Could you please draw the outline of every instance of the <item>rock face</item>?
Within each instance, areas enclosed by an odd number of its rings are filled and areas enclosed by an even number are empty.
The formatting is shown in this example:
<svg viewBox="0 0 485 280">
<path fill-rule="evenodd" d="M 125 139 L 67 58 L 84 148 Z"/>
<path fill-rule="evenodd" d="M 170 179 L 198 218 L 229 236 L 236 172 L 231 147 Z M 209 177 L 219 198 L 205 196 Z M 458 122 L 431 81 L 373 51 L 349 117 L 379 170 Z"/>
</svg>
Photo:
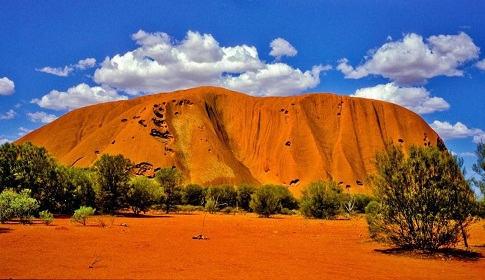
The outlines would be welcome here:
<svg viewBox="0 0 485 280">
<path fill-rule="evenodd" d="M 275 184 L 287 184 L 293 193 L 298 195 L 300 189 L 311 181 L 332 179 L 344 186 L 350 185 L 351 192 L 369 193 L 370 189 L 365 184 L 366 177 L 374 171 L 372 161 L 376 152 L 381 150 L 389 139 L 407 149 L 412 145 L 444 145 L 440 138 L 418 115 L 400 106 L 380 101 L 329 94 L 309 94 L 291 97 L 254 97 L 220 88 L 210 87 L 202 87 L 188 90 L 144 96 L 126 101 L 109 102 L 77 109 L 19 139 L 17 143 L 28 141 L 44 147 L 64 165 L 91 166 L 101 154 L 122 154 L 137 163 L 137 174 L 152 175 L 158 168 L 175 166 L 184 172 L 186 182 L 207 185 L 226 183 Z"/>
</svg>

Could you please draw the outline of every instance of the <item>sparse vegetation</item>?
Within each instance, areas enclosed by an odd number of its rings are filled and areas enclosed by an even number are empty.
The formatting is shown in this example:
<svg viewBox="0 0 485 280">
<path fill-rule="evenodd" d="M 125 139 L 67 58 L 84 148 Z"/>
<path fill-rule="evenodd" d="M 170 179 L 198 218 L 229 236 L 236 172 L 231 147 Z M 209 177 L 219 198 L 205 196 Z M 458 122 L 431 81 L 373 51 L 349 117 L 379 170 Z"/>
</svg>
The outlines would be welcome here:
<svg viewBox="0 0 485 280">
<path fill-rule="evenodd" d="M 128 184 L 128 190 L 126 196 L 126 200 L 127 204 L 132 210 L 135 215 L 139 215 L 140 212 L 145 212 L 149 210 L 154 204 L 159 204 L 163 202 L 164 192 L 162 187 L 152 180 L 142 176 L 131 178 Z"/>
<path fill-rule="evenodd" d="M 166 214 L 167 213 L 174 209 L 175 205 L 180 204 L 182 198 L 181 185 L 183 181 L 183 177 L 181 172 L 175 168 L 162 168 L 155 173 L 155 178 L 158 183 L 162 186 L 165 194 L 165 199 L 164 201 Z"/>
<path fill-rule="evenodd" d="M 34 212 L 39 208 L 39 204 L 36 199 L 31 197 L 31 192 L 29 189 L 25 189 L 18 193 L 12 189 L 4 189 L 0 194 L 0 222 L 4 223 L 5 222 L 12 219 L 18 219 L 19 223 L 27 224 L 32 222 Z"/>
<path fill-rule="evenodd" d="M 472 220 L 471 216 L 475 202 L 474 195 L 462 173 L 456 158 L 446 151 L 442 151 L 435 147 L 412 147 L 406 157 L 402 148 L 389 144 L 383 152 L 377 154 L 375 164 L 378 173 L 370 178 L 376 195 L 380 201 L 380 210 L 376 203 L 367 207 L 369 227 L 372 236 L 381 236 L 388 241 L 398 246 L 405 248 L 433 251 L 443 247 L 452 246 L 463 240 L 467 246 L 467 227 Z"/>
<path fill-rule="evenodd" d="M 93 167 L 96 172 L 96 203 L 98 206 L 101 213 L 106 213 L 113 214 L 124 206 L 126 202 L 126 196 L 128 192 L 128 181 L 134 166 L 133 162 L 120 154 L 115 156 L 103 154 L 100 159 L 95 162 Z"/>
<path fill-rule="evenodd" d="M 481 190 L 482 198 L 478 201 L 476 214 L 481 218 L 485 218 L 485 143 L 481 142 L 477 146 L 475 153 L 477 157 L 477 162 L 473 165 L 472 169 L 480 178 L 480 180 L 476 179 L 477 178 L 472 178 L 472 183 Z"/>
<path fill-rule="evenodd" d="M 242 184 L 238 186 L 237 191 L 237 195 L 236 199 L 238 208 L 239 208 L 247 212 L 251 211 L 250 203 L 251 199 L 251 195 L 255 192 L 256 188 L 254 186 L 246 184 Z"/>
<path fill-rule="evenodd" d="M 91 207 L 85 206 L 81 206 L 79 209 L 75 210 L 74 214 L 71 218 L 72 221 L 78 223 L 82 224 L 85 227 L 90 217 L 95 214 L 95 209 Z"/>
<path fill-rule="evenodd" d="M 319 181 L 310 183 L 308 187 L 302 190 L 302 196 L 300 202 L 300 212 L 306 217 L 311 217 L 321 219 L 333 219 L 339 213 L 342 197 L 342 189 L 333 181 Z"/>
<path fill-rule="evenodd" d="M 275 185 L 264 185 L 256 190 L 251 197 L 250 206 L 253 211 L 263 217 L 269 217 L 277 213 L 281 209 L 281 205 L 280 200 L 278 196 L 278 191 Z"/>
<path fill-rule="evenodd" d="M 54 221 L 54 217 L 52 213 L 51 214 L 48 210 L 44 210 L 39 212 L 39 217 L 45 225 L 49 225 Z"/>
</svg>

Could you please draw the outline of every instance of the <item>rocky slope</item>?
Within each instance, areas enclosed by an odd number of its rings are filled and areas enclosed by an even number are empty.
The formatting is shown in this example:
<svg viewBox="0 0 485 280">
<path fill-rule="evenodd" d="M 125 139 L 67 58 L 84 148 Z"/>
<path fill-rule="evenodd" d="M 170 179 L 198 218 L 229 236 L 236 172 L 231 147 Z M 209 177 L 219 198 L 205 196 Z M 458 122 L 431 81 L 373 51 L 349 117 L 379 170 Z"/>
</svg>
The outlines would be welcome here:
<svg viewBox="0 0 485 280">
<path fill-rule="evenodd" d="M 291 97 L 254 97 L 220 88 L 210 87 L 202 87 L 188 90 L 144 96 L 125 101 L 110 102 L 77 109 L 19 139 L 17 143 L 28 141 L 44 147 L 63 164 L 78 166 L 91 166 L 102 153 L 122 154 L 136 162 L 138 174 L 151 175 L 157 168 L 175 166 L 183 171 L 186 181 L 206 185 L 226 183 L 248 183 L 257 185 L 271 183 L 288 185 L 297 196 L 301 188 L 311 181 L 331 178 L 345 186 L 349 185 L 352 192 L 371 192 L 365 184 L 366 176 L 374 170 L 372 163 L 375 153 L 384 147 L 385 142 L 391 140 L 407 148 L 411 145 L 444 145 L 436 133 L 415 113 L 396 105 L 380 101 L 329 94 L 309 94 Z"/>
</svg>

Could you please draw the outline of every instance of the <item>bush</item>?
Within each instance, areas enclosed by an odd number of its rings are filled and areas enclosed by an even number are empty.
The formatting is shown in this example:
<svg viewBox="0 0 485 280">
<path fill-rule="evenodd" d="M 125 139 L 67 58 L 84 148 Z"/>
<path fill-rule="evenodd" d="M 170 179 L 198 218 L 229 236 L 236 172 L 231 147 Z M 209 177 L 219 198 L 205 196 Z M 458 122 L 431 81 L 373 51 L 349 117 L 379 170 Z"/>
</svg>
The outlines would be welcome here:
<svg viewBox="0 0 485 280">
<path fill-rule="evenodd" d="M 0 195 L 0 221 L 3 223 L 14 218 L 18 218 L 19 222 L 23 224 L 31 223 L 32 221 L 34 212 L 39 208 L 39 204 L 37 200 L 31 197 L 31 192 L 29 189 L 25 189 L 18 193 L 11 189 L 4 189 Z"/>
<path fill-rule="evenodd" d="M 11 206 L 11 201 L 15 199 L 18 195 L 13 189 L 4 189 L 0 194 L 0 221 L 2 224 L 11 219 L 14 217 L 14 211 Z"/>
<path fill-rule="evenodd" d="M 369 224 L 369 230 L 378 230 L 387 240 L 400 247 L 430 251 L 455 245 L 462 239 L 467 247 L 467 239 L 466 229 L 472 220 L 471 215 L 474 210 L 475 198 L 472 190 L 462 174 L 457 159 L 446 151 L 441 151 L 435 147 L 410 147 L 409 156 L 405 157 L 401 147 L 388 145 L 382 153 L 377 154 L 375 164 L 378 173 L 370 178 L 376 195 L 382 204 L 380 214 L 374 216 L 375 222 Z"/>
<path fill-rule="evenodd" d="M 95 209 L 91 207 L 83 206 L 82 205 L 79 209 L 75 210 L 74 214 L 71 218 L 72 221 L 75 222 L 82 224 L 84 226 L 86 225 L 88 220 L 90 216 L 94 215 L 95 211 Z"/>
<path fill-rule="evenodd" d="M 274 188 L 277 196 L 280 203 L 280 209 L 285 208 L 292 210 L 294 209 L 298 209 L 299 207 L 298 201 L 293 195 L 288 188 L 288 187 L 281 185 L 274 185 Z"/>
<path fill-rule="evenodd" d="M 375 197 L 363 194 L 355 194 L 353 195 L 355 203 L 354 210 L 357 212 L 362 213 L 366 213 L 365 211 L 365 207 L 371 202 L 376 200 L 376 198 Z"/>
<path fill-rule="evenodd" d="M 382 207 L 380 203 L 374 200 L 375 201 L 372 201 L 365 207 L 366 219 L 368 226 L 369 233 L 371 238 L 377 241 L 383 241 L 386 239 L 385 238 L 382 234 L 382 230 L 383 226 L 382 217 L 381 211 Z"/>
<path fill-rule="evenodd" d="M 208 198 L 206 201 L 205 206 L 205 210 L 210 213 L 213 214 L 218 208 L 218 204 L 216 200 L 212 198 Z"/>
<path fill-rule="evenodd" d="M 130 175 L 134 167 L 134 163 L 120 154 L 115 156 L 106 154 L 104 154 L 95 162 L 93 167 L 96 173 L 96 203 L 99 208 L 101 213 L 106 213 L 113 214 L 117 211 L 125 206 L 127 190 L 127 184 L 130 178 Z"/>
<path fill-rule="evenodd" d="M 302 196 L 300 202 L 300 212 L 306 217 L 311 217 L 321 219 L 333 219 L 337 215 L 340 208 L 342 193 L 341 188 L 333 181 L 317 181 L 309 184 L 309 186 L 302 190 Z"/>
<path fill-rule="evenodd" d="M 243 184 L 238 186 L 237 191 L 236 202 L 237 200 L 237 206 L 245 211 L 250 212 L 251 210 L 250 205 L 251 195 L 255 192 L 256 188 L 253 186 L 245 184 Z"/>
<path fill-rule="evenodd" d="M 163 199 L 164 195 L 163 188 L 152 180 L 142 176 L 131 178 L 128 184 L 128 190 L 126 196 L 126 200 L 127 204 L 132 210 L 135 215 L 139 215 L 140 212 L 145 212 L 149 210 L 154 204 L 161 203 Z"/>
<path fill-rule="evenodd" d="M 163 188 L 165 195 L 164 201 L 166 214 L 167 213 L 174 209 L 175 205 L 181 204 L 182 200 L 182 190 L 181 185 L 183 181 L 183 177 L 182 172 L 175 168 L 162 168 L 155 173 L 155 179 Z"/>
<path fill-rule="evenodd" d="M 273 185 L 264 185 L 256 190 L 255 192 L 251 197 L 250 206 L 253 211 L 261 216 L 265 217 L 269 217 L 277 213 L 281 208 L 280 200 L 279 200 L 277 187 Z"/>
<path fill-rule="evenodd" d="M 49 225 L 54 221 L 54 217 L 52 213 L 51 214 L 48 210 L 44 210 L 44 211 L 39 212 L 39 216 L 41 220 L 42 220 L 45 225 Z"/>
<path fill-rule="evenodd" d="M 226 206 L 235 207 L 236 205 L 237 193 L 233 185 L 223 185 L 219 186 L 209 186 L 206 192 L 206 200 L 211 199 L 217 202 L 216 208 L 218 209 L 221 206 L 228 207 Z"/>
<path fill-rule="evenodd" d="M 186 204 L 196 206 L 200 206 L 204 204 L 205 192 L 203 187 L 197 184 L 190 184 L 185 186 L 182 190 L 182 200 L 183 204 Z"/>
</svg>

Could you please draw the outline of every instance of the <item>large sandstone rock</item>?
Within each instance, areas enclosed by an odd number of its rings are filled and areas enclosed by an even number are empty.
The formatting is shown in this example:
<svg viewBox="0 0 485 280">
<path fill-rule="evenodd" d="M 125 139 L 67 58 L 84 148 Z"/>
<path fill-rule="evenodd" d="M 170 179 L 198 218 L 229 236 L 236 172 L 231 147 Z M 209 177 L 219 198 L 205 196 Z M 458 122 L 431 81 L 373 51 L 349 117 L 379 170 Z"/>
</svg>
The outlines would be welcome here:
<svg viewBox="0 0 485 280">
<path fill-rule="evenodd" d="M 345 186 L 349 185 L 352 192 L 370 193 L 364 179 L 374 170 L 372 163 L 375 153 L 383 149 L 385 143 L 390 140 L 407 148 L 411 145 L 444 145 L 438 136 L 420 116 L 400 106 L 380 101 L 329 94 L 309 94 L 291 97 L 254 97 L 220 88 L 210 87 L 202 87 L 171 93 L 162 93 L 121 101 L 100 104 L 78 109 L 68 113 L 55 121 L 19 139 L 17 143 L 28 141 L 44 147 L 63 164 L 79 166 L 90 166 L 104 153 L 125 155 L 139 165 L 138 173 L 150 175 L 159 168 L 175 166 L 183 171 L 186 181 L 206 185 L 226 183 L 275 184 L 286 184 L 297 196 L 302 187 L 312 181 L 331 178 Z"/>
</svg>

